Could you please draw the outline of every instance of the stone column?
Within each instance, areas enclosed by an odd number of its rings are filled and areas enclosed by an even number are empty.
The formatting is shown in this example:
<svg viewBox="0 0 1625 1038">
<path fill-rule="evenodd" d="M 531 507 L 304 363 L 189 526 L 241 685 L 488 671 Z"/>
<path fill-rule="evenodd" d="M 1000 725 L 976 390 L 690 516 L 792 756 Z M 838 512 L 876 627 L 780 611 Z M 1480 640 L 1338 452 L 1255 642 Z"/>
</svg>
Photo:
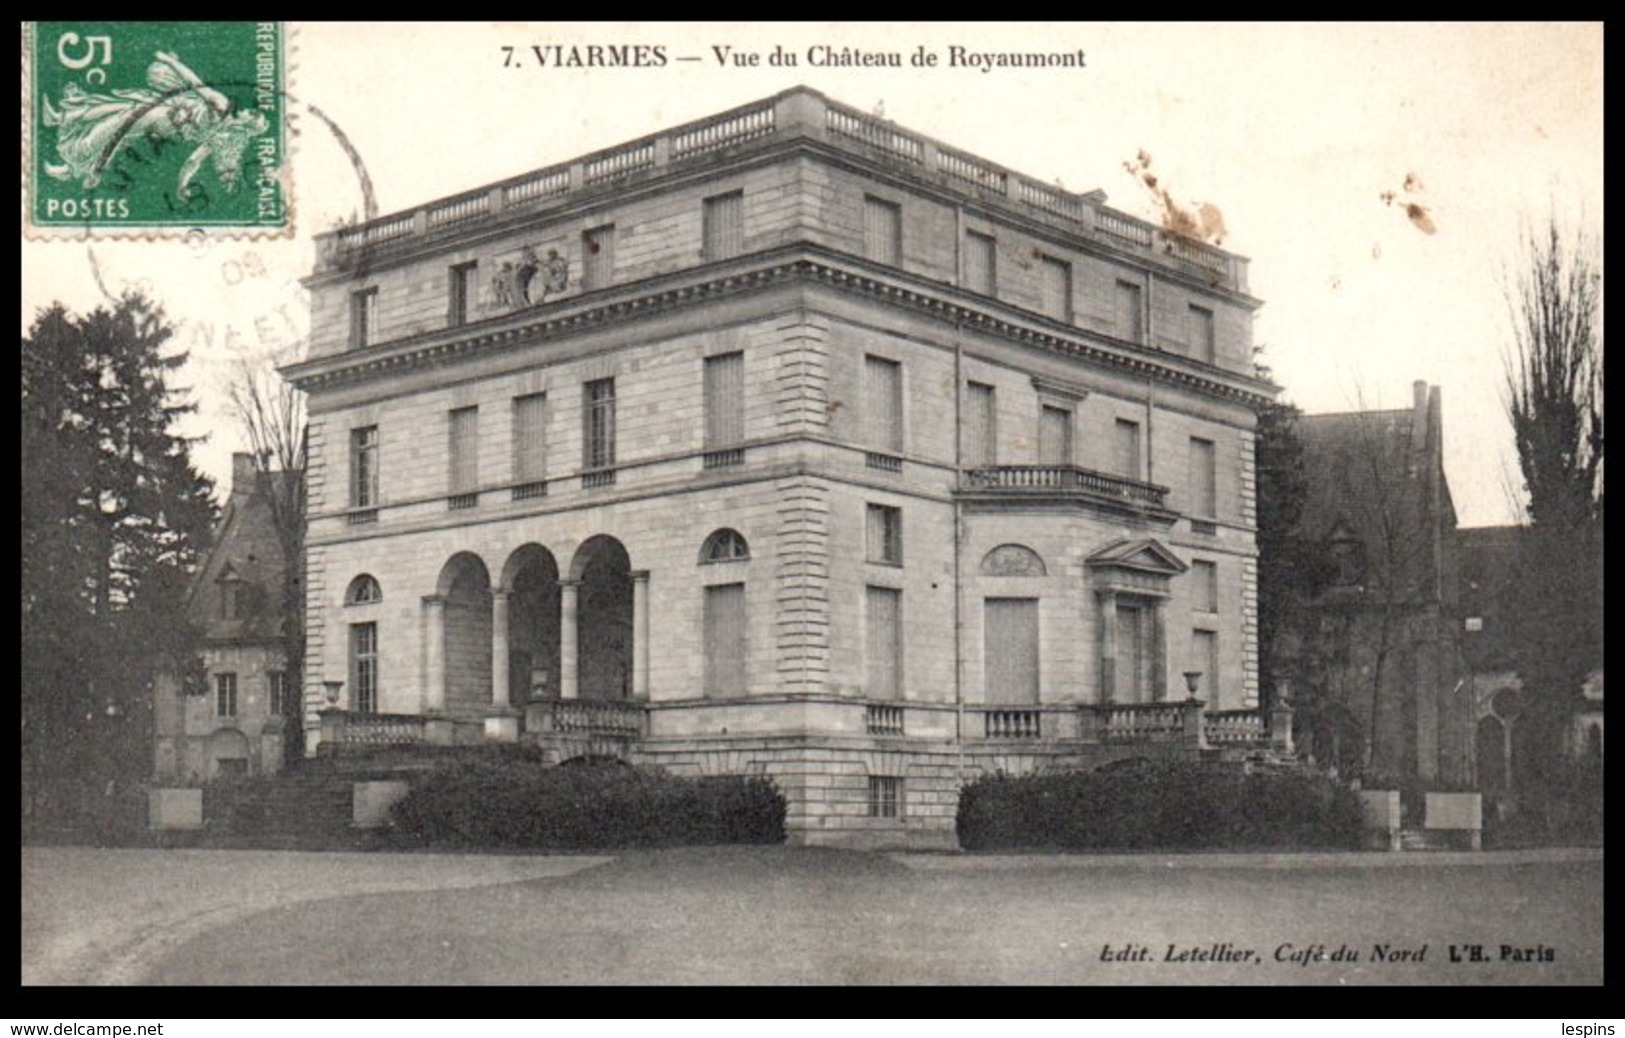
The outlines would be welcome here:
<svg viewBox="0 0 1625 1038">
<path fill-rule="evenodd" d="M 444 710 L 446 702 L 446 682 L 444 652 L 445 597 L 438 595 L 423 596 L 424 676 L 423 713 L 436 713 Z"/>
<path fill-rule="evenodd" d="M 645 570 L 632 571 L 633 591 L 633 698 L 638 701 L 648 701 L 649 694 L 649 572 Z"/>
<path fill-rule="evenodd" d="M 1097 593 L 1100 623 L 1100 636 L 1097 640 L 1100 653 L 1100 701 L 1103 706 L 1114 702 L 1116 693 L 1115 680 L 1117 650 L 1116 641 L 1116 593 L 1111 590 L 1104 590 Z"/>
<path fill-rule="evenodd" d="M 563 699 L 573 699 L 578 697 L 578 654 L 577 611 L 578 593 L 580 582 L 576 580 L 561 580 L 559 584 L 561 595 L 559 652 L 560 656 L 560 681 L 559 696 Z"/>
<path fill-rule="evenodd" d="M 510 705 L 510 671 L 509 616 L 511 591 L 505 589 L 492 589 L 492 705 L 503 709 Z"/>
</svg>

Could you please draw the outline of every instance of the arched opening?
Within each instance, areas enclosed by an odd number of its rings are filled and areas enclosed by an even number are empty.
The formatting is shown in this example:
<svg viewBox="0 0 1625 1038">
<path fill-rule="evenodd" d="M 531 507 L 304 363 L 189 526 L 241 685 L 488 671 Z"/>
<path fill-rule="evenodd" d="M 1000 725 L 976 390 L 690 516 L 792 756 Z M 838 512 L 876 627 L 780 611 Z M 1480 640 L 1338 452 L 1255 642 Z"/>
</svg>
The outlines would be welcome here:
<svg viewBox="0 0 1625 1038">
<path fill-rule="evenodd" d="M 446 710 L 489 706 L 492 684 L 492 599 L 489 575 L 483 561 L 472 553 L 463 552 L 453 556 L 442 569 L 438 588 L 444 602 L 443 645 Z"/>
<path fill-rule="evenodd" d="M 617 700 L 632 698 L 633 662 L 633 592 L 630 559 L 623 545 L 613 537 L 601 535 L 587 540 L 577 552 L 571 566 L 572 577 L 579 581 L 577 607 L 577 649 L 579 697 L 583 699 Z"/>
<path fill-rule="evenodd" d="M 512 704 L 523 704 L 527 699 L 558 697 L 560 687 L 560 588 L 558 567 L 553 555 L 540 545 L 526 544 L 511 554 L 504 571 L 502 585 L 510 591 L 508 618 L 509 670 L 509 697 Z"/>
<path fill-rule="evenodd" d="M 1505 726 L 1496 716 L 1484 716 L 1478 721 L 1476 735 L 1476 752 L 1479 788 L 1487 794 L 1506 790 L 1506 753 Z"/>
<path fill-rule="evenodd" d="M 369 574 L 361 574 L 352 580 L 346 592 L 345 603 L 355 605 L 376 603 L 382 601 L 381 587 L 376 579 Z"/>
</svg>

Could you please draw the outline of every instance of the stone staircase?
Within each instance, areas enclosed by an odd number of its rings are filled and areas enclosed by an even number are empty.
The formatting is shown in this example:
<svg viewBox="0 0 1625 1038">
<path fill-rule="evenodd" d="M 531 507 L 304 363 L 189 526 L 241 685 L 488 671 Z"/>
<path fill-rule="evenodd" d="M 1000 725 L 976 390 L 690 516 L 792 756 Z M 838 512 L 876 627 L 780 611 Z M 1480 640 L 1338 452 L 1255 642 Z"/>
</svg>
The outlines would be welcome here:
<svg viewBox="0 0 1625 1038">
<path fill-rule="evenodd" d="M 205 796 L 205 829 L 223 845 L 282 848 L 355 847 L 364 843 L 363 835 L 352 829 L 352 777 L 324 767 L 297 767 L 274 778 Z"/>
</svg>

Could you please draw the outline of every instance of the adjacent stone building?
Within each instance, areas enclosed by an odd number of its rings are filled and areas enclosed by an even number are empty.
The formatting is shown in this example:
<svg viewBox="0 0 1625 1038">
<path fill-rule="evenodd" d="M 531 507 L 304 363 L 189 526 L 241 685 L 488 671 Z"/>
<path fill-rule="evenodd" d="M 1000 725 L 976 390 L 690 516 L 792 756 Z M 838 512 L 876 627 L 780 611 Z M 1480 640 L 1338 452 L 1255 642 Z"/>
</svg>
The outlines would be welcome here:
<svg viewBox="0 0 1625 1038">
<path fill-rule="evenodd" d="M 1302 746 L 1321 764 L 1381 781 L 1419 780 L 1436 785 L 1471 786 L 1474 782 L 1474 699 L 1462 658 L 1456 516 L 1444 470 L 1440 388 L 1416 381 L 1411 408 L 1300 416 L 1295 428 L 1303 446 L 1307 496 L 1299 524 L 1301 535 L 1319 548 L 1328 565 L 1327 586 L 1291 627 L 1294 678 L 1304 705 Z"/>
<path fill-rule="evenodd" d="M 1102 193 L 1072 194 L 800 88 L 692 124 L 320 236 L 309 356 L 285 371 L 310 396 L 306 738 L 317 753 L 377 743 L 532 741 L 557 759 L 606 754 L 684 772 L 770 774 L 789 797 L 792 840 L 831 843 L 949 843 L 959 783 L 982 770 L 1092 764 L 1126 756 L 1272 752 L 1287 735 L 1257 710 L 1254 410 L 1275 388 L 1254 376 L 1246 261 L 1108 209 Z"/>
<path fill-rule="evenodd" d="M 155 778 L 165 783 L 190 783 L 221 776 L 274 773 L 283 766 L 286 734 L 285 697 L 299 693 L 290 685 L 286 663 L 282 601 L 285 562 L 266 491 L 251 455 L 240 453 L 233 456 L 232 485 L 219 522 L 214 545 L 193 578 L 186 605 L 187 617 L 201 637 L 197 666 L 186 674 L 160 673 L 154 682 Z M 298 477 L 273 473 L 272 481 Z"/>
</svg>

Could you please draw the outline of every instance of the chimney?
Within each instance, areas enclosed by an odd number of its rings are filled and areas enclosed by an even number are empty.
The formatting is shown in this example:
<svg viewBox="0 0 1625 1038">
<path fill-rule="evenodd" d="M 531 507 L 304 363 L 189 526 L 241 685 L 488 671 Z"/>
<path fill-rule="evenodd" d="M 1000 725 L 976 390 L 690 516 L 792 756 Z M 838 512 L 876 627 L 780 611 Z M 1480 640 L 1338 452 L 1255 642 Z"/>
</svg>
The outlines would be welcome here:
<svg viewBox="0 0 1625 1038">
<path fill-rule="evenodd" d="M 1415 380 L 1413 384 L 1413 413 L 1411 427 L 1411 448 L 1416 451 L 1423 451 L 1428 444 L 1429 422 L 1429 386 L 1425 380 Z"/>
<path fill-rule="evenodd" d="M 232 458 L 232 474 L 231 493 L 250 493 L 255 488 L 257 467 L 253 455 L 247 452 L 234 452 Z"/>
</svg>

